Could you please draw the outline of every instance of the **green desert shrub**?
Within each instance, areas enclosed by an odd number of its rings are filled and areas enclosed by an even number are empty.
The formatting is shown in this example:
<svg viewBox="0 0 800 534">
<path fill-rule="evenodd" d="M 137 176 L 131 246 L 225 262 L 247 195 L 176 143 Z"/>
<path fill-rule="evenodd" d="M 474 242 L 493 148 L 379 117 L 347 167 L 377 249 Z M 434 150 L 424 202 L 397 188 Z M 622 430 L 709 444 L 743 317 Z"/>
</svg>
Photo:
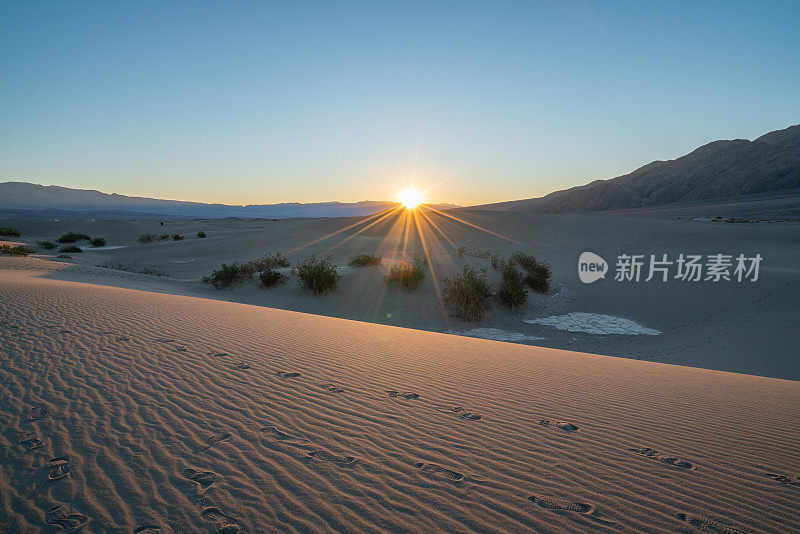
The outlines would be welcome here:
<svg viewBox="0 0 800 534">
<path fill-rule="evenodd" d="M 382 256 L 366 254 L 362 253 L 363 254 L 358 254 L 352 257 L 349 262 L 348 265 L 352 267 L 362 267 L 370 265 L 380 265 L 382 260 Z"/>
<path fill-rule="evenodd" d="M 275 253 L 256 260 L 252 260 L 243 265 L 253 273 L 270 269 L 281 268 L 288 268 L 292 265 L 287 258 L 283 257 L 281 253 Z"/>
<path fill-rule="evenodd" d="M 502 262 L 502 265 L 497 266 L 501 269 L 502 281 L 497 295 L 501 303 L 510 308 L 515 308 L 524 305 L 527 301 L 528 295 L 528 291 L 524 282 L 522 273 L 510 262 Z"/>
<path fill-rule="evenodd" d="M 171 238 L 175 241 L 183 240 L 184 238 L 185 237 L 179 234 L 173 234 Z"/>
<path fill-rule="evenodd" d="M 252 276 L 252 272 L 247 271 L 244 266 L 234 263 L 230 265 L 223 263 L 219 269 L 212 271 L 211 275 L 202 277 L 203 284 L 210 284 L 219 289 L 229 287 L 246 279 Z"/>
<path fill-rule="evenodd" d="M 80 240 L 84 240 L 88 241 L 92 238 L 86 234 L 80 233 L 69 232 L 64 234 L 57 239 L 58 242 L 66 244 L 74 243 Z"/>
<path fill-rule="evenodd" d="M 28 247 L 20 245 L 16 246 L 13 246 L 6 244 L 0 246 L 0 251 L 3 255 L 18 256 L 27 256 L 35 251 Z"/>
<path fill-rule="evenodd" d="M 214 285 L 218 289 L 224 288 L 251 278 L 254 273 L 282 267 L 287 268 L 291 265 L 288 259 L 283 257 L 279 252 L 260 259 L 251 261 L 241 264 L 234 263 L 229 265 L 224 263 L 219 269 L 215 270 L 208 276 L 202 278 L 203 283 Z"/>
<path fill-rule="evenodd" d="M 324 294 L 333 291 L 336 287 L 339 277 L 338 268 L 330 258 L 318 260 L 313 257 L 298 264 L 296 271 L 302 287 L 316 294 Z"/>
<path fill-rule="evenodd" d="M 287 277 L 282 273 L 273 269 L 267 269 L 259 274 L 258 278 L 262 287 L 266 288 L 270 288 L 275 286 L 281 283 L 285 283 Z"/>
<path fill-rule="evenodd" d="M 155 234 L 143 234 L 138 237 L 138 242 L 143 243 L 145 244 L 150 243 L 159 237 Z"/>
<path fill-rule="evenodd" d="M 510 263 L 518 266 L 524 271 L 523 280 L 531 289 L 540 293 L 548 293 L 552 277 L 552 272 L 549 265 L 519 251 L 510 257 Z"/>
<path fill-rule="evenodd" d="M 425 267 L 427 256 L 415 256 L 412 263 L 405 263 L 392 266 L 389 272 L 384 278 L 385 282 L 390 284 L 394 283 L 401 287 L 409 289 L 414 289 L 421 283 L 424 278 L 425 272 Z"/>
<path fill-rule="evenodd" d="M 67 245 L 69 246 L 60 247 L 59 252 L 64 253 L 80 253 L 84 251 L 79 247 L 74 245 Z"/>
<path fill-rule="evenodd" d="M 478 271 L 469 266 L 464 266 L 462 273 L 444 279 L 443 295 L 445 302 L 452 304 L 458 317 L 467 321 L 479 321 L 483 316 L 485 311 L 489 308 L 490 300 L 493 295 L 492 289 L 488 281 L 484 270 Z"/>
<path fill-rule="evenodd" d="M 93 247 L 102 247 L 106 246 L 106 241 L 104 238 L 100 237 L 95 237 L 90 240 L 90 245 Z"/>
<path fill-rule="evenodd" d="M 50 241 L 38 241 L 37 243 L 37 247 L 49 250 L 54 250 L 57 246 L 56 244 Z"/>
<path fill-rule="evenodd" d="M 21 234 L 19 230 L 14 228 L 6 227 L 0 227 L 0 236 L 4 236 L 19 237 Z"/>
<path fill-rule="evenodd" d="M 197 233 L 197 237 L 202 239 L 207 237 L 206 233 L 204 231 L 200 231 Z"/>
<path fill-rule="evenodd" d="M 170 239 L 170 235 L 168 234 L 161 234 L 159 238 L 161 239 L 159 240 L 166 240 Z"/>
</svg>

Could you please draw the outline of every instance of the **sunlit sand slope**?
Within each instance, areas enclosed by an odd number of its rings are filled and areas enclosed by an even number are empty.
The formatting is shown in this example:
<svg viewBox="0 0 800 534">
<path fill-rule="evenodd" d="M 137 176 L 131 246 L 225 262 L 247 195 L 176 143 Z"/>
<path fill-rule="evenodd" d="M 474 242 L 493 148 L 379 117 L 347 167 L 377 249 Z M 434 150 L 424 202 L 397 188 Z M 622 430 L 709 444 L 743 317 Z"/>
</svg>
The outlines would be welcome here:
<svg viewBox="0 0 800 534">
<path fill-rule="evenodd" d="M 431 333 L 246 305 L 38 278 L 36 270 L 0 270 L 0 532 L 56 531 L 62 525 L 92 531 L 130 532 L 152 524 L 151 532 L 334 532 L 410 531 L 415 532 L 615 532 L 795 532 L 800 530 L 800 383 Z"/>
</svg>

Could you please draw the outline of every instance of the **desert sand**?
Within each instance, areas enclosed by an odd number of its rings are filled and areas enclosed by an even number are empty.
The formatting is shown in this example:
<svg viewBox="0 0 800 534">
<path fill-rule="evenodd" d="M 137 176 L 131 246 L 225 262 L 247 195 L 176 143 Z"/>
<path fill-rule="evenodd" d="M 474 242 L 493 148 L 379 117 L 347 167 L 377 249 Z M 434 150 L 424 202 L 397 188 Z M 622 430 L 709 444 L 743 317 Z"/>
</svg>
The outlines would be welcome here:
<svg viewBox="0 0 800 534">
<path fill-rule="evenodd" d="M 4 532 L 56 531 L 58 522 L 92 532 L 158 532 L 334 532 L 406 531 L 413 532 L 790 532 L 800 530 L 800 428 L 800 386 L 798 382 L 462 337 L 234 303 L 57 280 L 71 266 L 33 257 L 0 261 L 3 425 L 0 441 L 0 529 Z"/>
<path fill-rule="evenodd" d="M 800 379 L 796 326 L 800 320 L 800 222 L 740 224 L 658 217 L 630 217 L 603 215 L 546 215 L 458 210 L 448 213 L 464 222 L 431 211 L 418 217 L 421 240 L 416 223 L 395 215 L 379 221 L 369 218 L 262 220 L 197 220 L 180 222 L 138 221 L 0 221 L 0 225 L 18 227 L 23 234 L 17 241 L 34 244 L 39 240 L 54 240 L 68 230 L 106 238 L 109 249 L 91 250 L 61 260 L 55 251 L 38 250 L 38 256 L 66 263 L 49 276 L 59 279 L 236 302 L 417 329 L 473 335 L 540 346 L 796 380 Z M 549 262 L 553 268 L 553 286 L 546 296 L 531 292 L 527 305 L 512 311 L 495 302 L 480 323 L 462 322 L 437 297 L 437 287 L 467 264 L 484 270 L 496 288 L 500 278 L 487 255 L 507 256 L 520 250 Z M 612 265 L 620 254 L 667 254 L 673 259 L 680 254 L 760 254 L 763 258 L 758 282 L 613 282 L 613 271 L 606 279 L 587 286 L 577 279 L 577 259 L 583 251 L 596 252 Z M 337 291 L 327 296 L 314 296 L 299 289 L 296 277 L 274 289 L 260 289 L 255 280 L 221 291 L 199 281 L 223 263 L 243 262 L 281 251 L 294 264 L 311 256 L 334 258 L 342 275 Z M 384 284 L 383 277 L 391 265 L 428 249 L 433 267 L 417 290 L 401 290 Z M 360 252 L 381 254 L 384 264 L 356 269 L 347 266 L 348 259 Z M 137 238 L 142 234 L 182 234 L 186 239 L 138 243 Z M 168 275 L 162 277 L 99 267 L 99 264 L 140 271 L 155 269 Z M 203 240 L 194 235 L 202 230 L 209 236 Z M 577 325 L 575 317 L 586 319 Z"/>
</svg>

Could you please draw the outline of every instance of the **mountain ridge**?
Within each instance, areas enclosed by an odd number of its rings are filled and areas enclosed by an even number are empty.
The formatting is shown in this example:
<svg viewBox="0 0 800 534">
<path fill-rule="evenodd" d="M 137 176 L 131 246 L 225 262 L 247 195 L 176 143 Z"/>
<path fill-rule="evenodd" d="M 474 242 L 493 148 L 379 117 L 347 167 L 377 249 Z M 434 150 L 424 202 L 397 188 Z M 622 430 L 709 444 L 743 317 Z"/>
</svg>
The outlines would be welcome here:
<svg viewBox="0 0 800 534">
<path fill-rule="evenodd" d="M 632 209 L 668 205 L 673 203 L 715 199 L 800 188 L 800 124 L 773 131 L 751 141 L 744 139 L 716 140 L 703 145 L 680 157 L 670 160 L 655 160 L 625 175 L 609 179 L 595 180 L 586 184 L 554 192 L 541 197 L 474 206 L 470 208 L 498 211 L 530 211 L 542 213 L 573 213 Z"/>
<path fill-rule="evenodd" d="M 62 219 L 74 214 L 76 219 L 91 213 L 95 218 L 142 217 L 162 216 L 167 218 L 184 217 L 221 218 L 231 217 L 254 218 L 336 217 L 371 215 L 397 205 L 396 201 L 376 201 L 368 200 L 351 203 L 335 201 L 312 203 L 293 202 L 270 204 L 232 205 L 129 196 L 92 190 L 77 189 L 54 185 L 45 185 L 14 181 L 0 183 L 0 212 L 20 216 L 28 214 L 37 218 L 50 212 L 57 213 Z M 450 209 L 458 206 L 449 204 L 431 204 L 438 209 Z"/>
</svg>

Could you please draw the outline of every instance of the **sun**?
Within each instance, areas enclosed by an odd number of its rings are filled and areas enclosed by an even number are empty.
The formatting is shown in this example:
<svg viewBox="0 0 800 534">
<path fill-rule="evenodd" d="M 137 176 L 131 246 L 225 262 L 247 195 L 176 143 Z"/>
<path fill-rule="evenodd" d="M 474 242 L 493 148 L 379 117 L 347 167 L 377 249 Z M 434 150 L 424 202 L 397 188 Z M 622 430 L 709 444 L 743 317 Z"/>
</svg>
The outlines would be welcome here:
<svg viewBox="0 0 800 534">
<path fill-rule="evenodd" d="M 414 188 L 408 188 L 398 194 L 398 199 L 405 208 L 409 209 L 413 209 L 415 208 L 424 201 L 423 194 L 418 190 Z"/>
</svg>

